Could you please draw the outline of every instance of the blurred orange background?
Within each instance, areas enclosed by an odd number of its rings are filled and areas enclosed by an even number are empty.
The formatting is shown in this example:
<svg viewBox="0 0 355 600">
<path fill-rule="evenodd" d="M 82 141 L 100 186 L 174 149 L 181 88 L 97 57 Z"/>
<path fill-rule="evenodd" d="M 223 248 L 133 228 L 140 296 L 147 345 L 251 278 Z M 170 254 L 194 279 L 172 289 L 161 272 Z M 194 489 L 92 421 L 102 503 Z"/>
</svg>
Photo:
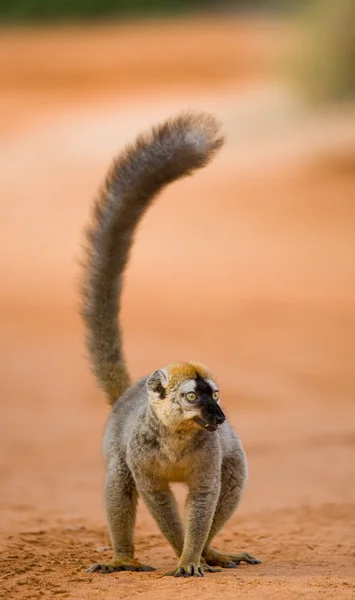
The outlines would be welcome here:
<svg viewBox="0 0 355 600">
<path fill-rule="evenodd" d="M 297 37 L 297 28 L 281 17 L 199 16 L 169 20 L 132 21 L 104 24 L 4 28 L 1 32 L 0 161 L 1 221 L 2 232 L 0 310 L 1 328 L 0 535 L 4 568 L 0 576 L 7 598 L 50 598 L 54 592 L 75 599 L 188 596 L 234 598 L 237 591 L 245 598 L 353 598 L 355 593 L 354 561 L 355 517 L 355 371 L 355 235 L 355 113 L 352 103 L 309 110 L 289 83 L 279 60 Z M 85 575 L 85 569 L 108 544 L 101 498 L 104 469 L 100 451 L 101 437 L 108 409 L 88 369 L 78 308 L 82 234 L 93 197 L 113 155 L 140 132 L 166 117 L 186 108 L 210 111 L 220 119 L 228 140 L 225 147 L 209 168 L 165 190 L 141 224 L 127 274 L 122 317 L 126 354 L 132 375 L 137 378 L 173 360 L 198 360 L 209 365 L 221 386 L 223 407 L 242 438 L 249 459 L 250 479 L 241 507 L 219 537 L 217 545 L 246 550 L 263 559 L 264 564 L 206 577 L 198 585 L 159 578 L 175 559 L 144 506 L 140 505 L 137 533 L 137 556 L 160 569 L 154 574 Z M 175 486 L 181 507 L 185 491 Z"/>
</svg>

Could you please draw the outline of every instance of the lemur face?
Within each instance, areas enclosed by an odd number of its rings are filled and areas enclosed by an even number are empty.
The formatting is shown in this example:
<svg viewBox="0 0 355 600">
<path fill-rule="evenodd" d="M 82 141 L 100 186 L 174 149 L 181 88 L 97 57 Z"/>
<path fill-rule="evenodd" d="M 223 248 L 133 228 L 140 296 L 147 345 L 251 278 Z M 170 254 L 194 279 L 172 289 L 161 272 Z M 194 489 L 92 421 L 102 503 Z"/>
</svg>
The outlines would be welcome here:
<svg viewBox="0 0 355 600">
<path fill-rule="evenodd" d="M 196 423 L 208 431 L 215 431 L 219 425 L 225 421 L 225 416 L 219 405 L 219 393 L 218 388 L 213 380 L 201 377 L 197 374 L 196 378 L 188 380 L 182 383 L 179 388 L 180 397 L 186 414 L 199 412 L 193 418 Z"/>
<path fill-rule="evenodd" d="M 216 431 L 219 425 L 224 424 L 225 416 L 219 405 L 219 393 L 218 388 L 209 371 L 204 367 L 195 363 L 179 363 L 175 365 L 171 365 L 164 369 L 155 371 L 148 380 L 148 388 L 150 401 L 154 404 L 154 411 L 158 418 L 169 427 L 182 428 L 202 428 L 210 432 Z"/>
</svg>

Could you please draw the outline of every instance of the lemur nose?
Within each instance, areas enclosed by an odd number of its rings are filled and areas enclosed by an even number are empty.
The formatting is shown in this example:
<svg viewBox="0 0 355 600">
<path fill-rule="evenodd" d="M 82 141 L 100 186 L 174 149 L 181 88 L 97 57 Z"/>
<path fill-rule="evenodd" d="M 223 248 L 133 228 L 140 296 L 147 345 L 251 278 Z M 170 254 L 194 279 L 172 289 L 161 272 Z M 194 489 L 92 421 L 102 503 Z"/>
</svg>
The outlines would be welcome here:
<svg viewBox="0 0 355 600">
<path fill-rule="evenodd" d="M 226 419 L 224 415 L 219 415 L 221 416 L 216 416 L 216 423 L 218 424 L 222 424 L 224 423 Z"/>
</svg>

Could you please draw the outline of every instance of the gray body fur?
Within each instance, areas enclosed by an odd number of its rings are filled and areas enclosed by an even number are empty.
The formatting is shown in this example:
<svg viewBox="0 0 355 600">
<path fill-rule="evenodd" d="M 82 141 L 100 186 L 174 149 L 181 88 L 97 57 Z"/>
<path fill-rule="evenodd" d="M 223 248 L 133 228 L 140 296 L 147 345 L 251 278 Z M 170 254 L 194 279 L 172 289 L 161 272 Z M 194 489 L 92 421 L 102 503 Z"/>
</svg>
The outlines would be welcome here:
<svg viewBox="0 0 355 600">
<path fill-rule="evenodd" d="M 91 571 L 111 572 L 115 570 L 152 570 L 135 559 L 133 538 L 138 494 L 142 497 L 161 530 L 173 548 L 179 560 L 177 568 L 170 573 L 179 576 L 201 576 L 206 571 L 214 571 L 213 566 L 234 567 L 242 561 L 253 563 L 260 562 L 248 554 L 222 554 L 210 549 L 210 542 L 238 505 L 247 477 L 246 458 L 239 438 L 225 418 L 219 406 L 219 392 L 208 369 L 195 363 L 178 363 L 161 369 L 131 385 L 124 359 L 118 318 L 123 271 L 126 265 L 136 226 L 156 194 L 164 185 L 205 165 L 223 142 L 214 119 L 208 115 L 185 114 L 154 128 L 150 134 L 141 137 L 114 162 L 95 203 L 93 221 L 87 232 L 87 258 L 83 288 L 82 313 L 86 327 L 86 337 L 94 373 L 112 405 L 105 432 L 103 447 L 107 469 L 104 494 L 108 526 L 114 552 L 112 562 L 93 565 Z M 177 481 L 188 485 L 184 531 L 169 484 Z"/>
</svg>

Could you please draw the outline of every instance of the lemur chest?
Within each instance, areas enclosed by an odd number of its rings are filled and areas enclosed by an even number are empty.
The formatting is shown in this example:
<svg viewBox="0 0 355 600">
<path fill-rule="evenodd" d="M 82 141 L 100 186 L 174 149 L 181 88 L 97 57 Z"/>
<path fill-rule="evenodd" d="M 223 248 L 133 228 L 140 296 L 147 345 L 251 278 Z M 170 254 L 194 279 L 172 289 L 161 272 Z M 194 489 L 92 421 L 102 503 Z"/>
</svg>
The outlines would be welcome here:
<svg viewBox="0 0 355 600">
<path fill-rule="evenodd" d="M 164 479 L 171 482 L 182 482 L 187 481 L 189 473 L 190 473 L 192 464 L 194 464 L 194 452 L 183 447 L 179 447 L 179 443 L 175 443 L 171 444 L 161 444 L 152 457 L 152 462 L 151 467 L 153 468 L 155 475 L 159 474 Z"/>
<path fill-rule="evenodd" d="M 139 432 L 140 437 L 132 439 L 130 447 L 130 457 L 131 467 L 135 473 L 144 472 L 146 476 L 163 480 L 170 482 L 188 482 L 191 476 L 191 473 L 196 464 L 200 462 L 201 456 L 204 452 L 204 445 L 194 436 L 186 436 L 186 433 L 174 432 L 174 435 L 168 436 L 156 435 L 158 433 L 144 430 Z M 140 448 L 146 448 L 143 454 Z"/>
<path fill-rule="evenodd" d="M 161 478 L 166 480 L 170 482 L 183 482 L 187 481 L 188 477 L 189 470 L 191 469 L 191 462 L 185 459 L 177 459 L 177 457 L 160 456 L 160 457 L 157 456 L 154 462 L 154 470 L 155 474 L 159 474 Z"/>
</svg>

